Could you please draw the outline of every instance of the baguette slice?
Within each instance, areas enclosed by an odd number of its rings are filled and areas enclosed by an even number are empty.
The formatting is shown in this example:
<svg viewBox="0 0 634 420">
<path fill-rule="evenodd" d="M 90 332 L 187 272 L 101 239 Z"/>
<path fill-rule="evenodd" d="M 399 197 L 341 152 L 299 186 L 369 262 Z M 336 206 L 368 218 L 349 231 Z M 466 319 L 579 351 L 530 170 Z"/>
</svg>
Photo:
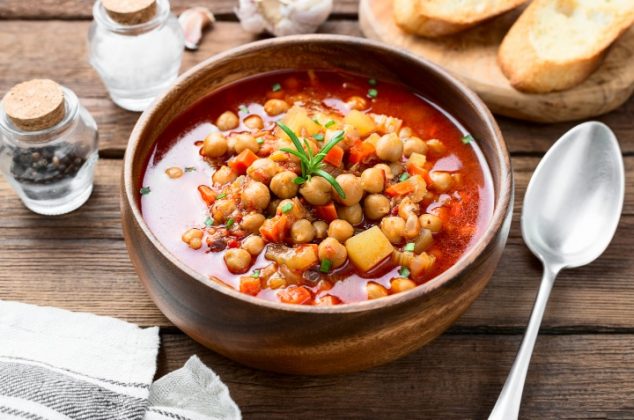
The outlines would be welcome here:
<svg viewBox="0 0 634 420">
<path fill-rule="evenodd" d="M 634 0 L 534 0 L 515 23 L 505 37 L 498 52 L 498 61 L 503 72 L 516 89 L 533 93 L 544 93 L 568 89 L 582 82 L 598 67 L 607 49 L 634 21 Z"/>
<path fill-rule="evenodd" d="M 510 10 L 526 2 L 526 0 L 394 0 L 393 9 L 395 20 L 398 26 L 406 32 L 427 37 L 437 37 L 456 33 L 469 28 L 485 20 Z"/>
</svg>

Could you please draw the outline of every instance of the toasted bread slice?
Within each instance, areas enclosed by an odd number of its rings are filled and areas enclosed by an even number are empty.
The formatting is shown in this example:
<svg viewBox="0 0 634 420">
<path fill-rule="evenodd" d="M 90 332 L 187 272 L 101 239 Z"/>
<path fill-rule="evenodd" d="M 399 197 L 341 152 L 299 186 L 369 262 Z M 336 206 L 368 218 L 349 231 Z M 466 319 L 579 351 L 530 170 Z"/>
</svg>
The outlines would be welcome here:
<svg viewBox="0 0 634 420">
<path fill-rule="evenodd" d="M 607 48 L 634 22 L 634 0 L 534 0 L 521 15 L 504 38 L 498 53 L 498 60 L 503 72 L 516 89 L 534 93 L 544 93 L 571 88 L 586 79 L 599 65 Z"/>
<path fill-rule="evenodd" d="M 437 37 L 456 33 L 469 28 L 482 21 L 510 10 L 527 1 L 525 0 L 394 0 L 393 9 L 396 24 L 406 32 L 427 37 Z"/>
</svg>

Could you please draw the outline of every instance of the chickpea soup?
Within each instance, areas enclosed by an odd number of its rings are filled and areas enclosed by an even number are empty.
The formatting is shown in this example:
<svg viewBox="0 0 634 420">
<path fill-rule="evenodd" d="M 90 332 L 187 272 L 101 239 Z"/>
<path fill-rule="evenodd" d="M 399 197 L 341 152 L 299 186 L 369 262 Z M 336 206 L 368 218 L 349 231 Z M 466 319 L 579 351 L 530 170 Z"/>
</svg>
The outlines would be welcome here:
<svg viewBox="0 0 634 420">
<path fill-rule="evenodd" d="M 143 217 L 162 244 L 187 265 L 213 281 L 260 298 L 292 304 L 333 305 L 374 299 L 406 291 L 426 282 L 453 265 L 486 228 L 493 210 L 493 195 L 489 171 L 475 139 L 444 111 L 403 86 L 347 73 L 328 71 L 292 71 L 270 73 L 243 80 L 221 89 L 204 98 L 172 122 L 158 140 L 146 166 L 140 196 Z"/>
</svg>

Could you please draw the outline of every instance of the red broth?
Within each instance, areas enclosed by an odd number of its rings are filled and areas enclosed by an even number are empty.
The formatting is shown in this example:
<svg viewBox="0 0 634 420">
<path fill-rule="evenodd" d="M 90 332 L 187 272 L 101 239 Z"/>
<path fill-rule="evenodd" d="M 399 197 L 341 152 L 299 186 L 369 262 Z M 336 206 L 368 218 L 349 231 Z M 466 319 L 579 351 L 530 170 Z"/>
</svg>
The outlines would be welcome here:
<svg viewBox="0 0 634 420">
<path fill-rule="evenodd" d="M 272 129 L 280 116 L 268 116 L 262 107 L 265 101 L 274 97 L 288 102 L 312 100 L 335 112 L 347 113 L 349 109 L 345 101 L 355 95 L 368 100 L 368 106 L 363 112 L 397 117 L 422 140 L 439 139 L 447 150 L 442 156 L 435 158 L 432 152 L 427 153 L 429 172 L 442 171 L 460 175 L 460 183 L 449 193 L 434 193 L 432 202 L 423 202 L 420 210 L 438 215 L 443 221 L 442 230 L 434 235 L 433 245 L 425 251 L 435 259 L 433 266 L 424 276 L 416 279 L 417 284 L 425 283 L 452 266 L 485 230 L 491 217 L 493 206 L 492 185 L 488 168 L 477 143 L 451 116 L 419 95 L 402 86 L 345 73 L 327 71 L 305 72 L 290 71 L 265 74 L 237 82 L 222 88 L 201 100 L 173 121 L 160 136 L 149 159 L 143 176 L 140 200 L 144 219 L 161 243 L 182 262 L 210 279 L 240 290 L 242 278 L 250 274 L 234 274 L 227 269 L 222 252 L 213 252 L 205 245 L 200 249 L 194 250 L 180 238 L 190 228 L 205 229 L 211 219 L 208 205 L 202 200 L 197 188 L 202 185 L 211 185 L 211 177 L 216 169 L 200 154 L 201 141 L 213 131 L 218 131 L 214 123 L 220 114 L 230 109 L 240 117 L 240 126 L 231 131 L 238 132 L 245 130 L 244 119 L 247 115 L 259 115 L 264 122 L 264 130 Z M 293 303 L 316 304 L 325 296 L 332 296 L 331 303 L 349 303 L 368 299 L 367 283 L 372 282 L 382 286 L 392 295 L 391 280 L 402 276 L 401 268 L 386 260 L 368 273 L 361 272 L 350 262 L 326 274 L 320 273 L 317 267 L 312 271 L 320 276 L 302 286 L 309 291 L 310 298 Z M 275 301 L 286 301 L 283 294 L 285 289 L 296 290 L 297 284 L 280 289 L 271 289 L 264 285 L 255 293 L 258 297 Z M 261 251 L 250 267 L 257 272 L 270 263 Z M 166 176 L 166 170 L 173 167 L 180 168 L 185 173 L 176 180 Z M 376 224 L 364 221 L 361 225 L 355 226 L 355 234 Z M 235 245 L 229 242 L 227 250 Z"/>
</svg>

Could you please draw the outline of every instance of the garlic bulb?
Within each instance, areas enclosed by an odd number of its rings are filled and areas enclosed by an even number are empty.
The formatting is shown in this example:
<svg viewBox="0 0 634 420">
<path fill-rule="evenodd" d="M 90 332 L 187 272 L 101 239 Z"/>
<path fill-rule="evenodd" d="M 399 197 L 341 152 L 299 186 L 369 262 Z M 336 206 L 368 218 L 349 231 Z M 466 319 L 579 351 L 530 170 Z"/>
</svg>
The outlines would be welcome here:
<svg viewBox="0 0 634 420">
<path fill-rule="evenodd" d="M 315 32 L 318 27 L 326 20 L 332 9 L 333 0 L 240 0 L 238 7 L 235 11 L 244 29 L 248 32 L 255 34 L 267 31 L 277 36 L 281 36 Z"/>
<path fill-rule="evenodd" d="M 215 18 L 212 12 L 208 9 L 204 7 L 193 7 L 186 10 L 178 17 L 185 39 L 185 48 L 192 50 L 196 50 L 202 37 L 203 31 L 211 26 L 215 22 Z"/>
</svg>

